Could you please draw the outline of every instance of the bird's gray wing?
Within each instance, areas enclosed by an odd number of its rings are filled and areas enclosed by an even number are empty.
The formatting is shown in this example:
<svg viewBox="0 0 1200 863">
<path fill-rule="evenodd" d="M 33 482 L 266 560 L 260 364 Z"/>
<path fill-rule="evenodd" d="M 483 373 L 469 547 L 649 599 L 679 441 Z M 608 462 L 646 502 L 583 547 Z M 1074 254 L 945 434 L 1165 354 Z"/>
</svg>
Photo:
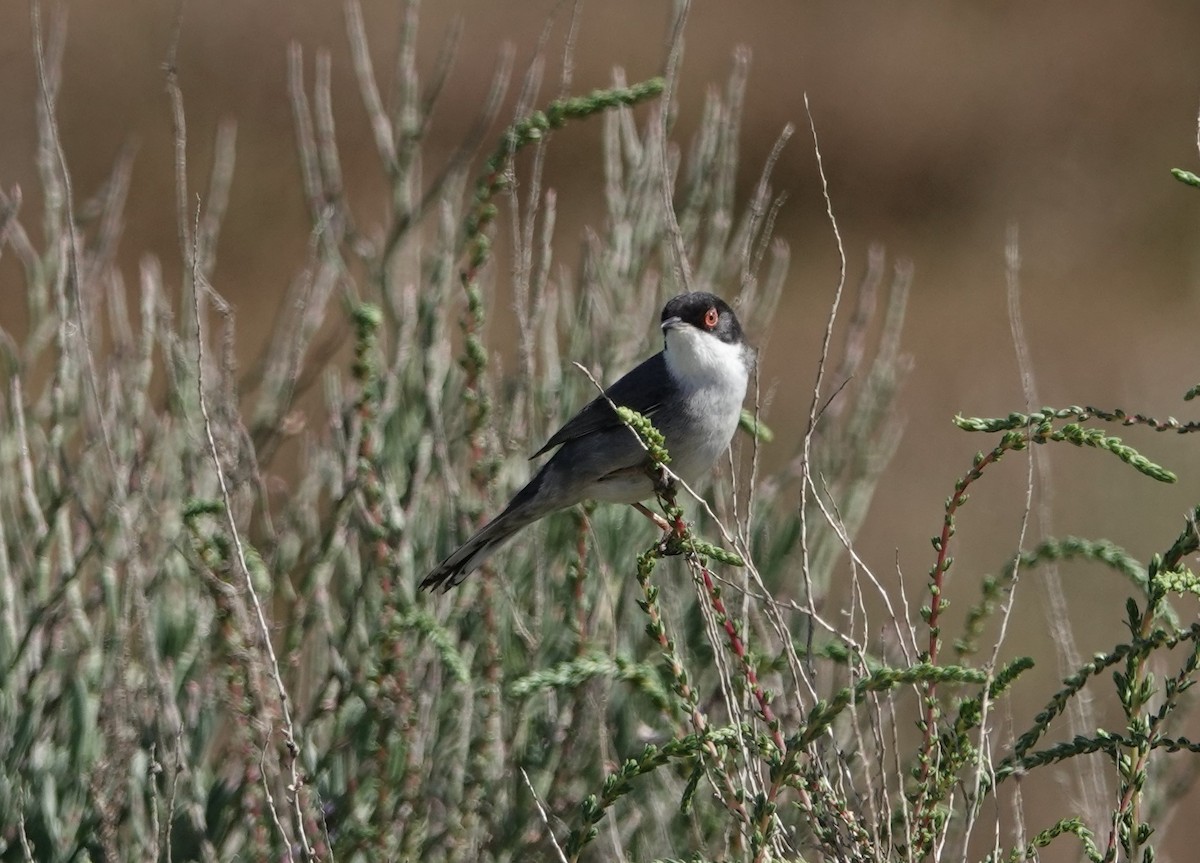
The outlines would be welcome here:
<svg viewBox="0 0 1200 863">
<path fill-rule="evenodd" d="M 659 352 L 633 369 L 605 390 L 605 394 L 591 401 L 557 431 L 531 458 L 535 458 L 569 441 L 621 426 L 622 422 L 610 404 L 630 408 L 646 416 L 652 416 L 666 398 L 670 379 L 663 352 Z"/>
</svg>

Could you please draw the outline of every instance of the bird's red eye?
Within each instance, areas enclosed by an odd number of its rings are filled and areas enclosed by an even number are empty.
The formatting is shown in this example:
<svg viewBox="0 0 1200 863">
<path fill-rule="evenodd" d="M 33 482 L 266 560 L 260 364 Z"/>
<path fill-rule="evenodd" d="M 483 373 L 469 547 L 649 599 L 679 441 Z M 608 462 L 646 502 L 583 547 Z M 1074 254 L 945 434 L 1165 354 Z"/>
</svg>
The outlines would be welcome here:
<svg viewBox="0 0 1200 863">
<path fill-rule="evenodd" d="M 713 329 L 717 326 L 719 319 L 719 313 L 715 307 L 710 307 L 706 312 L 704 318 L 704 324 L 709 330 Z"/>
</svg>

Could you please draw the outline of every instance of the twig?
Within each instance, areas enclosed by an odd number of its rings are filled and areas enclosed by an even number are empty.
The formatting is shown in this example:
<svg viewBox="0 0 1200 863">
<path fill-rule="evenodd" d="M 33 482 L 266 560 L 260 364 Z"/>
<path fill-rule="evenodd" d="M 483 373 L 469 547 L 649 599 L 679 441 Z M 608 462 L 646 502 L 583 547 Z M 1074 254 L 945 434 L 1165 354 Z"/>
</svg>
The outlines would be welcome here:
<svg viewBox="0 0 1200 863">
<path fill-rule="evenodd" d="M 662 210 L 667 227 L 667 235 L 671 242 L 672 259 L 678 283 L 683 291 L 691 291 L 693 281 L 684 240 L 673 205 L 673 182 L 668 155 L 668 130 L 670 125 L 671 105 L 674 100 L 679 68 L 683 50 L 683 32 L 690 10 L 690 0 L 683 0 L 679 3 L 668 44 L 669 52 L 663 76 L 664 82 L 659 118 L 661 129 L 658 138 L 659 147 L 657 154 L 660 162 Z"/>
<path fill-rule="evenodd" d="M 79 336 L 87 372 L 87 387 L 102 442 L 115 485 L 119 485 L 119 472 L 117 460 L 107 425 L 99 392 L 97 371 L 91 348 L 89 327 L 83 304 L 81 278 L 76 230 L 72 183 L 60 137 L 55 109 L 55 99 L 51 93 L 41 29 L 40 2 L 31 0 L 30 7 L 39 92 L 45 114 L 45 129 L 49 137 L 63 190 L 62 202 L 67 240 L 66 258 L 68 279 L 78 326 Z"/>
<path fill-rule="evenodd" d="M 839 278 L 826 324 L 809 413 L 808 424 L 803 441 L 803 454 L 801 464 L 800 521 L 801 568 L 804 581 L 807 602 L 815 615 L 812 574 L 809 556 L 807 519 L 805 515 L 810 488 L 815 499 L 820 503 L 820 496 L 812 481 L 811 472 L 812 443 L 817 423 L 826 363 L 830 355 L 833 331 L 846 281 L 847 261 L 844 245 L 833 207 L 817 133 L 807 93 L 804 94 L 804 103 L 813 142 L 813 148 L 826 206 L 826 212 L 835 240 L 839 258 Z M 814 673 L 811 657 L 813 628 L 809 626 L 806 656 L 810 678 Z"/>
<path fill-rule="evenodd" d="M 232 508 L 232 501 L 218 451 L 205 395 L 204 348 L 200 322 L 202 317 L 199 295 L 201 285 L 215 298 L 215 292 L 207 283 L 199 282 L 192 289 L 196 327 L 197 351 L 197 394 L 210 456 L 218 479 L 226 522 L 236 553 L 240 574 L 255 611 L 261 637 L 279 697 L 284 723 L 285 744 L 290 756 L 291 787 L 296 817 L 296 825 L 307 859 L 313 859 L 315 855 L 304 829 L 303 812 L 300 803 L 300 791 L 301 781 L 297 766 L 299 751 L 289 705 L 290 701 L 270 636 L 270 629 L 250 572 L 245 550 Z M 199 279 L 197 249 L 192 249 L 193 278 Z M 197 210 L 197 223 L 199 219 L 199 204 Z M 288 854 L 291 859 L 290 844 Z"/>
<path fill-rule="evenodd" d="M 547 834 L 554 848 L 561 863 L 568 863 L 567 857 L 554 834 L 548 815 L 538 795 L 531 782 L 525 769 L 522 767 L 520 770 L 522 777 L 533 798 L 535 805 L 546 828 Z"/>
</svg>

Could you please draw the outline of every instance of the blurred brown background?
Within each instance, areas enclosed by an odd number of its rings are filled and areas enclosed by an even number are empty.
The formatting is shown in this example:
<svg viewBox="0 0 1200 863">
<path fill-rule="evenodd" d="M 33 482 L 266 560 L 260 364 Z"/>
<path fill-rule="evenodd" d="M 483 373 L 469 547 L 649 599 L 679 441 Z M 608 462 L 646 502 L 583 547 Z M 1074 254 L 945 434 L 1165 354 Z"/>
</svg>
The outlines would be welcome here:
<svg viewBox="0 0 1200 863">
<path fill-rule="evenodd" d="M 799 126 L 775 173 L 775 187 L 790 194 L 776 232 L 792 249 L 791 281 L 772 332 L 757 334 L 767 345 L 763 383 L 776 387 L 769 417 L 779 433 L 775 463 L 791 453 L 806 413 L 818 339 L 837 280 L 838 260 L 819 187 L 802 98 L 809 97 L 854 281 L 874 240 L 916 267 L 905 341 L 916 364 L 903 395 L 904 443 L 880 490 L 859 550 L 885 578 L 899 562 L 917 604 L 943 502 L 975 452 L 992 444 L 953 429 L 953 414 L 1001 415 L 1024 406 L 1006 315 L 1004 243 L 1008 223 L 1020 229 L 1024 320 L 1041 404 L 1116 406 L 1157 415 L 1200 415 L 1180 398 L 1200 377 L 1196 336 L 1200 193 L 1171 179 L 1169 167 L 1197 167 L 1196 116 L 1200 98 L 1200 4 L 891 3 L 759 2 L 697 4 L 689 23 L 680 91 L 683 134 L 694 124 L 706 87 L 724 85 L 738 45 L 753 52 L 743 138 L 743 174 L 749 187 L 785 121 Z M 350 72 L 340 3 L 262 1 L 254 3 L 192 3 L 186 9 L 179 66 L 188 113 L 192 187 L 203 188 L 215 125 L 224 116 L 239 122 L 238 161 L 229 216 L 220 245 L 216 287 L 237 305 L 246 356 L 301 259 L 309 230 L 301 204 L 285 75 L 288 42 L 304 45 L 310 82 L 315 48 L 333 52 L 335 104 L 350 186 L 365 207 L 380 187 L 372 145 Z M 171 32 L 173 3 L 90 0 L 72 4 L 60 117 L 79 198 L 94 192 L 123 144 L 139 147 L 122 260 L 132 284 L 139 255 L 152 250 L 175 267 L 169 112 L 161 67 Z M 1125 439 L 1180 474 L 1176 487 L 1160 487 L 1099 452 L 1049 449 L 1050 485 L 1040 491 L 1054 533 L 1111 538 L 1142 558 L 1170 544 L 1187 508 L 1200 498 L 1200 458 L 1190 440 L 1130 430 Z M 454 16 L 463 16 L 463 42 L 433 129 L 434 140 L 452 147 L 475 117 L 504 42 L 513 45 L 520 74 L 551 19 L 551 61 L 558 59 L 571 7 L 553 2 L 428 2 L 421 11 L 420 59 L 427 75 Z M 615 65 L 636 81 L 661 71 L 669 4 L 608 0 L 583 6 L 573 91 L 608 85 Z M 0 13 L 0 184 L 25 190 L 27 224 L 36 209 L 34 78 L 27 6 L 6 3 Z M 960 520 L 955 583 L 960 611 L 971 602 L 979 573 L 995 570 L 1016 543 L 1026 464 L 1012 458 L 978 485 Z M 548 181 L 559 190 L 558 256 L 573 261 L 581 228 L 602 212 L 597 123 L 570 129 L 550 151 Z M 1063 573 L 1080 647 L 1089 651 L 1118 639 L 1124 587 L 1108 574 L 1067 568 Z M 376 60 L 389 63 L 401 21 L 397 3 L 364 4 Z M 1023 652 L 1050 655 L 1036 576 L 1022 585 Z M 10 255 L 0 263 L 0 319 L 20 322 L 21 291 Z M 551 62 L 545 98 L 554 92 L 559 68 Z M 1059 673 L 1044 661 L 1047 682 Z"/>
</svg>

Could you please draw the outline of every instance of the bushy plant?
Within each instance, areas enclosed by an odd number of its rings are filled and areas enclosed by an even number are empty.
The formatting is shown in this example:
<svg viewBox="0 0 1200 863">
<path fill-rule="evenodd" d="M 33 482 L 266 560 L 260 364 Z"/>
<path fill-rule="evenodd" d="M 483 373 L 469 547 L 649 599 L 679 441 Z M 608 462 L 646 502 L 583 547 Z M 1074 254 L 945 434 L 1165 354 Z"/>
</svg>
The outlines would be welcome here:
<svg viewBox="0 0 1200 863">
<path fill-rule="evenodd" d="M 65 23 L 33 13 L 43 211 L 30 217 L 17 189 L 0 192 L 0 251 L 19 260 L 29 324 L 21 337 L 5 334 L 0 462 L 0 858 L 21 860 L 140 859 L 520 860 L 539 859 L 839 860 L 1026 859 L 1062 834 L 1077 836 L 1089 860 L 1152 859 L 1156 806 L 1189 788 L 1194 772 L 1168 783 L 1157 766 L 1172 752 L 1197 749 L 1171 725 L 1196 674 L 1198 629 L 1171 614 L 1170 597 L 1197 590 L 1185 560 L 1198 549 L 1195 516 L 1145 565 L 1104 541 L 1045 540 L 987 581 L 948 662 L 943 626 L 957 512 L 1001 459 L 1035 444 L 1068 443 L 1104 450 L 1157 481 L 1174 477 L 1095 424 L 1100 421 L 1190 433 L 1197 426 L 1075 406 L 957 422 L 998 440 L 968 464 L 948 499 L 921 608 L 854 551 L 876 480 L 896 444 L 892 402 L 906 366 L 899 339 L 911 273 L 873 252 L 858 288 L 836 287 L 806 429 L 778 431 L 773 445 L 795 451 L 784 470 L 763 476 L 758 392 L 716 482 L 700 499 L 666 486 L 659 502 L 673 529 L 663 537 L 628 507 L 586 506 L 546 520 L 444 599 L 415 592 L 420 577 L 526 476 L 525 454 L 594 392 L 574 358 L 607 382 L 648 352 L 661 301 L 682 289 L 710 289 L 734 299 L 752 334 L 768 330 L 786 273 L 787 248 L 771 235 L 779 198 L 768 179 L 789 128 L 745 200 L 734 182 L 747 62 L 739 55 L 724 92 L 710 94 L 697 136 L 684 147 L 673 132 L 674 53 L 665 77 L 541 103 L 540 64 L 527 71 L 512 121 L 494 135 L 503 75 L 472 139 L 432 180 L 421 171 L 425 133 L 444 70 L 421 87 L 410 8 L 391 99 L 382 97 L 356 2 L 346 6 L 348 44 L 391 204 L 375 223 L 356 217 L 345 189 L 333 119 L 329 54 L 318 53 L 312 83 L 300 47 L 290 54 L 290 90 L 312 238 L 258 369 L 247 375 L 234 362 L 234 310 L 213 278 L 216 247 L 233 172 L 234 134 L 218 129 L 210 187 L 199 197 L 188 186 L 184 85 L 166 64 L 175 128 L 180 273 L 147 256 L 132 290 L 114 260 L 130 164 L 122 158 L 99 194 L 79 204 L 55 119 Z M 1129 580 L 1128 637 L 1078 668 L 1024 732 L 1007 734 L 994 717 L 1031 660 L 976 657 L 986 623 L 1008 621 L 1018 573 L 1068 555 L 1111 567 Z M 603 138 L 605 219 L 590 232 L 577 270 L 554 266 L 556 200 L 542 173 L 555 128 L 586 122 Z M 1108 756 L 1115 792 L 1102 812 L 1066 812 L 984 838 L 977 826 L 1012 779 L 1099 752 Z M 1111 671 L 1126 724 L 1047 743 L 1056 722 Z M 488 324 L 501 280 L 511 279 L 516 337 L 514 368 L 501 372 Z M 286 477 L 277 455 L 285 441 L 303 450 L 298 471 Z M 496 271 L 491 243 L 511 243 L 511 274 Z M 301 403 L 315 380 L 325 385 L 321 403 Z M 1176 667 L 1152 676 L 1152 656 Z M 649 443 L 654 429 L 629 416 Z"/>
</svg>

